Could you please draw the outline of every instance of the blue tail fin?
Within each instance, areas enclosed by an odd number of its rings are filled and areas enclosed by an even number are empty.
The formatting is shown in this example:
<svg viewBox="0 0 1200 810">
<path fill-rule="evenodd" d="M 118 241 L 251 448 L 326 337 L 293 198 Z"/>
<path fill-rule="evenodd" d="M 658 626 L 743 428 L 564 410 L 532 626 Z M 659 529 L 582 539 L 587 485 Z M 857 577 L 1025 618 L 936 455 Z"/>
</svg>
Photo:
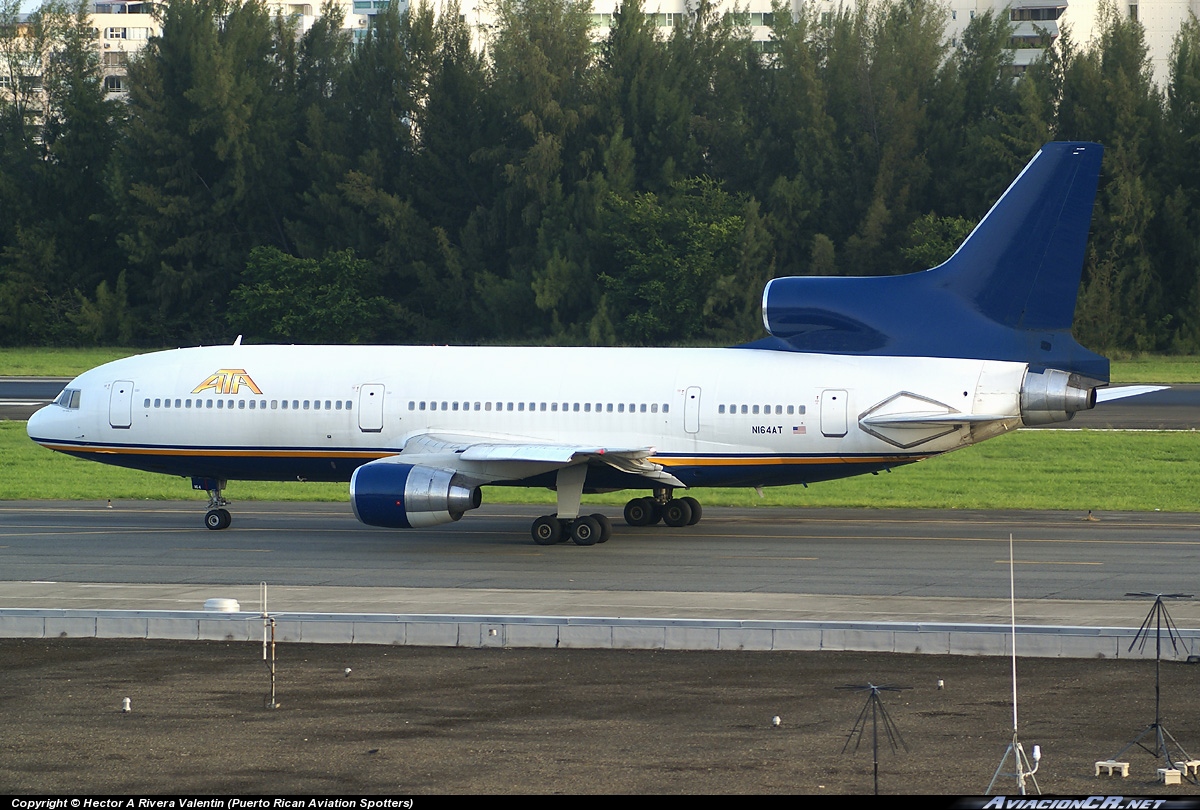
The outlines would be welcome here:
<svg viewBox="0 0 1200 810">
<path fill-rule="evenodd" d="M 1081 347 L 1070 334 L 1102 156 L 1102 146 L 1091 143 L 1050 143 L 1041 149 L 949 260 L 932 270 L 894 277 L 790 277 L 771 280 L 763 293 L 764 324 L 773 337 L 746 347 L 821 353 L 977 358 L 1026 362 L 1038 368 L 1055 368 L 1104 382 L 1108 381 L 1108 360 Z"/>
</svg>

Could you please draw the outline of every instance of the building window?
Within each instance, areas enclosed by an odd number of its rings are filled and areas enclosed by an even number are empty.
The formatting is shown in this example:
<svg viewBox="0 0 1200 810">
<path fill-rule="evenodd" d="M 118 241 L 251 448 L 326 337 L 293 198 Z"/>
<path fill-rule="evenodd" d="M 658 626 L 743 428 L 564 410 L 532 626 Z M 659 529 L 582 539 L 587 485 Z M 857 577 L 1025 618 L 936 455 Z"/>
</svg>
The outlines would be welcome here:
<svg viewBox="0 0 1200 810">
<path fill-rule="evenodd" d="M 107 92 L 123 92 L 123 77 L 118 75 L 111 75 L 104 78 L 104 87 Z"/>
</svg>

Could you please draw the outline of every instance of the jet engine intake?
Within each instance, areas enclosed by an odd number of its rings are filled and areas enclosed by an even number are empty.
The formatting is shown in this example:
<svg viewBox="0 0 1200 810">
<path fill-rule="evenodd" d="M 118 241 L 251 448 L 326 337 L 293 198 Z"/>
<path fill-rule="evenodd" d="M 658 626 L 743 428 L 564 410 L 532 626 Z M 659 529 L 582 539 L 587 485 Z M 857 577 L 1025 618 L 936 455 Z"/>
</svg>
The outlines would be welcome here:
<svg viewBox="0 0 1200 810">
<path fill-rule="evenodd" d="M 466 511 L 480 507 L 481 490 L 468 479 L 453 470 L 378 460 L 359 467 L 353 474 L 350 484 L 350 501 L 356 518 L 365 524 L 390 528 L 421 528 L 457 521 Z"/>
<path fill-rule="evenodd" d="M 1067 421 L 1073 418 L 1076 412 L 1094 408 L 1096 403 L 1096 389 L 1087 384 L 1081 376 L 1056 369 L 1048 369 L 1038 372 L 1027 370 L 1020 390 L 1020 406 L 1022 422 L 1027 426 L 1041 425 Z"/>
</svg>

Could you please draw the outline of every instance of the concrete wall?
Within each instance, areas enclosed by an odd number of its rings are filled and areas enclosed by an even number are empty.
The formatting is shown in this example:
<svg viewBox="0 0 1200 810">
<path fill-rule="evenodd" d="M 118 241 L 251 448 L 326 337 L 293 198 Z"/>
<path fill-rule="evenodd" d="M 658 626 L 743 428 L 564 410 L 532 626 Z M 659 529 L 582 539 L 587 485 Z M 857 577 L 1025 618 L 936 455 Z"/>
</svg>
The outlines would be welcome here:
<svg viewBox="0 0 1200 810">
<path fill-rule="evenodd" d="M 717 620 L 577 618 L 560 617 L 273 613 L 277 643 L 379 644 L 421 646 L 630 649 L 753 650 L 839 650 L 968 655 L 1009 655 L 1010 629 L 1003 625 L 883 622 L 781 622 Z M 262 641 L 264 621 L 259 614 L 192 611 L 121 611 L 42 609 L 0 609 L 0 638 L 132 638 L 189 640 Z M 1133 645 L 1137 628 L 1017 626 L 1017 653 L 1026 657 L 1121 658 L 1154 658 L 1154 638 L 1143 645 Z M 1178 659 L 1200 654 L 1200 630 L 1181 630 L 1176 650 L 1164 640 L 1164 658 Z"/>
</svg>

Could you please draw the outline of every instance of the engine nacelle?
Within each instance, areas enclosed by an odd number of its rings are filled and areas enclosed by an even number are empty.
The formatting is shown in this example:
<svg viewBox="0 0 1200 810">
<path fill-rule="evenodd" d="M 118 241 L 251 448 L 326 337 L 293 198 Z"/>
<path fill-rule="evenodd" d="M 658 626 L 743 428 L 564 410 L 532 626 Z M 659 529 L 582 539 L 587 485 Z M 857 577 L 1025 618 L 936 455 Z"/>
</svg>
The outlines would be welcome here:
<svg viewBox="0 0 1200 810">
<path fill-rule="evenodd" d="M 480 489 L 454 470 L 377 460 L 360 467 L 353 474 L 350 484 L 350 500 L 355 517 L 364 524 L 392 528 L 422 528 L 459 520 L 466 511 L 481 505 Z"/>
<path fill-rule="evenodd" d="M 1047 424 L 1071 420 L 1076 412 L 1094 408 L 1096 403 L 1096 388 L 1087 386 L 1079 375 L 1053 369 L 1048 369 L 1040 372 L 1027 371 L 1023 380 L 1020 395 L 1021 419 L 1026 426 Z"/>
</svg>

